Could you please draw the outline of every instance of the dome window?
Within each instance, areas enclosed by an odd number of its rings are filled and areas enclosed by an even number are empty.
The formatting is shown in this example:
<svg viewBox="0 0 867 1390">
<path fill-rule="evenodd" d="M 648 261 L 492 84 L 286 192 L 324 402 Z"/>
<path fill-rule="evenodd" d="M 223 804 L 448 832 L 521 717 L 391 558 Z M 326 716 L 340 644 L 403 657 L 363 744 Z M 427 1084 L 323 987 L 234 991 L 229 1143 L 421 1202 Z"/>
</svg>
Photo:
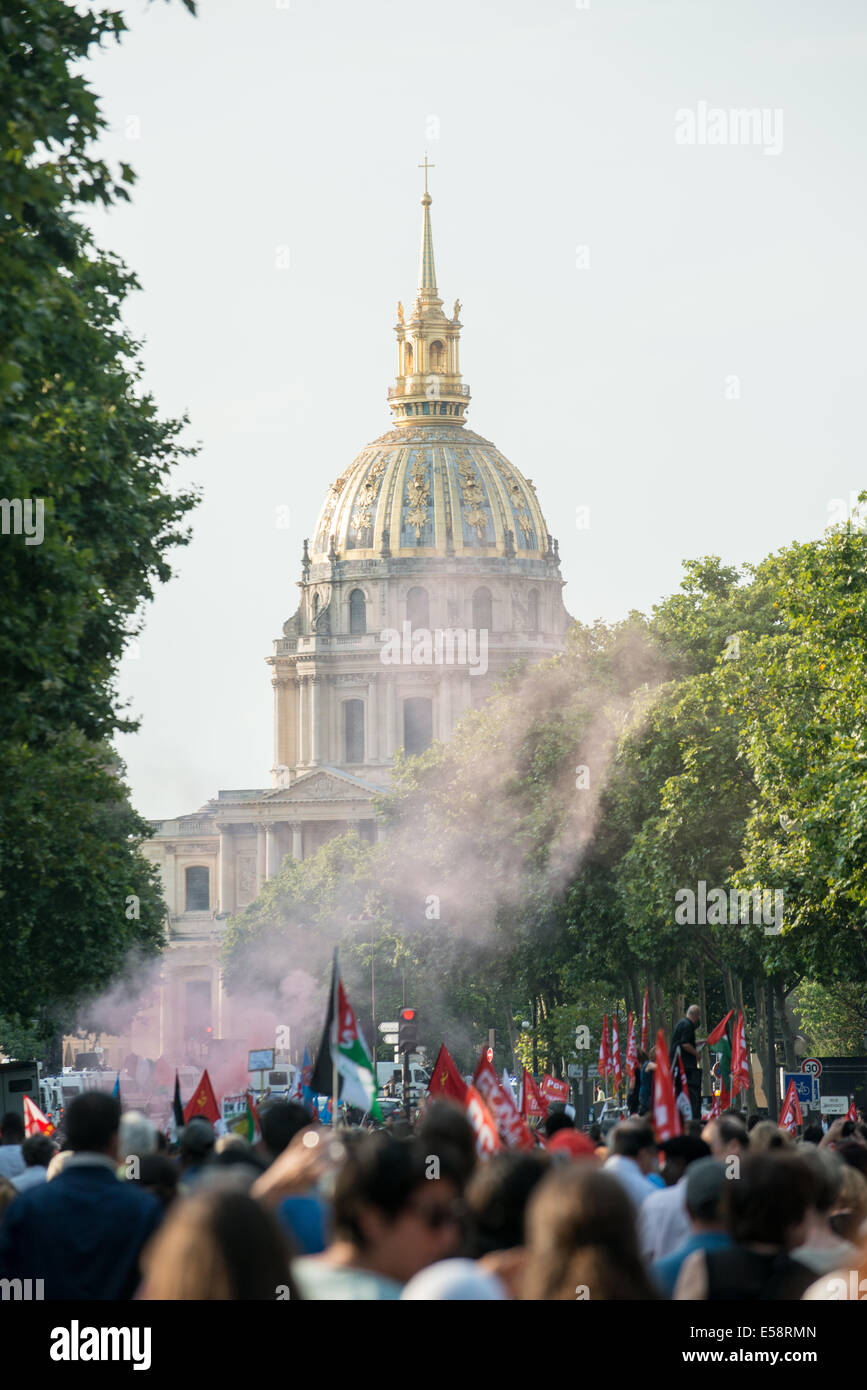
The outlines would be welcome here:
<svg viewBox="0 0 867 1390">
<path fill-rule="evenodd" d="M 473 597 L 473 626 L 476 631 L 491 630 L 493 626 L 492 617 L 492 597 L 490 591 L 486 587 L 475 590 Z"/>
<path fill-rule="evenodd" d="M 436 341 L 431 343 L 429 351 L 430 373 L 439 374 L 445 372 L 446 364 L 446 356 L 444 344 L 440 341 Z"/>
<path fill-rule="evenodd" d="M 355 588 L 350 594 L 349 601 L 349 628 L 350 634 L 359 635 L 366 633 L 366 600 L 363 591 Z"/>
<path fill-rule="evenodd" d="M 353 699 L 344 702 L 344 717 L 345 755 L 347 763 L 364 763 L 364 701 L 357 699 Z"/>
<path fill-rule="evenodd" d="M 408 756 L 423 753 L 432 743 L 432 700 L 421 697 L 404 700 L 404 749 Z"/>
<path fill-rule="evenodd" d="M 421 628 L 429 629 L 430 625 L 429 616 L 429 597 L 427 591 L 420 587 L 413 587 L 408 592 L 406 602 L 406 615 L 412 629 Z"/>
</svg>

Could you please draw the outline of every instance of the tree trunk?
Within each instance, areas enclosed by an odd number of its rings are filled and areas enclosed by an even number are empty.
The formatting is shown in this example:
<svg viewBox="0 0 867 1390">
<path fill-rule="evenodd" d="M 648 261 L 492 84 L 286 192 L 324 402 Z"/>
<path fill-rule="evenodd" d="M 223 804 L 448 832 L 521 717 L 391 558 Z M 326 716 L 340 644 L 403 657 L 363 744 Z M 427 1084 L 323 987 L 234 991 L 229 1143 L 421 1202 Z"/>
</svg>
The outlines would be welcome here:
<svg viewBox="0 0 867 1390">
<path fill-rule="evenodd" d="M 784 1048 L 785 1070 L 790 1072 L 797 1070 L 794 1045 L 794 1030 L 792 1021 L 787 1011 L 785 996 L 780 979 L 777 975 L 774 979 L 774 995 L 776 1011 L 779 1016 Z"/>
<path fill-rule="evenodd" d="M 705 1037 L 709 1029 L 709 1020 L 707 1016 L 707 1000 L 704 957 L 700 954 L 698 963 L 699 1003 L 704 1024 L 704 1031 Z M 710 1069 L 710 1052 L 706 1047 L 701 1049 L 702 1089 L 702 1095 L 712 1095 L 712 1089 Z"/>
</svg>

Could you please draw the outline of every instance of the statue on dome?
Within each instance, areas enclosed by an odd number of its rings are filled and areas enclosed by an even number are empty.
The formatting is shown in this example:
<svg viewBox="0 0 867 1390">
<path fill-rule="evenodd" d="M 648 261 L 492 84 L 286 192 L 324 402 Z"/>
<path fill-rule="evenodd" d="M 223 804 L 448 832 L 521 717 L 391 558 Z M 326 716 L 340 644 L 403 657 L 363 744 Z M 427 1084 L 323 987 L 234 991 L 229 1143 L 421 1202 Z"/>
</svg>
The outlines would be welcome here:
<svg viewBox="0 0 867 1390">
<path fill-rule="evenodd" d="M 397 310 L 397 318 L 400 325 L 404 324 L 404 307 L 402 301 L 398 301 Z"/>
<path fill-rule="evenodd" d="M 457 298 L 454 305 L 453 314 L 453 320 L 458 320 L 460 315 L 461 307 L 461 301 Z"/>
</svg>

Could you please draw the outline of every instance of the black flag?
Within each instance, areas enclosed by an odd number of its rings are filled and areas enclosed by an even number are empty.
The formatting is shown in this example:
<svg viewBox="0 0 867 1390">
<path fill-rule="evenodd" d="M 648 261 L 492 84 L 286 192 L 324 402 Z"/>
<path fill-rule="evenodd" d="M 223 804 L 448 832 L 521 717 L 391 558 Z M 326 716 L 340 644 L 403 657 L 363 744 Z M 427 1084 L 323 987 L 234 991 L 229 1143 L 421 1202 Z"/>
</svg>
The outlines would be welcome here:
<svg viewBox="0 0 867 1390">
<path fill-rule="evenodd" d="M 185 1123 L 183 1106 L 181 1101 L 178 1072 L 176 1071 L 175 1089 L 174 1093 L 173 1106 L 175 1124 L 178 1131 L 182 1129 Z"/>
<path fill-rule="evenodd" d="M 336 987 L 336 974 L 337 966 L 336 953 L 332 971 L 331 985 L 329 990 L 326 1017 L 321 1040 L 313 1068 L 310 1085 L 315 1093 L 332 1096 L 333 1092 L 333 1062 L 331 1050 L 331 1034 L 334 1017 L 334 999 Z"/>
</svg>

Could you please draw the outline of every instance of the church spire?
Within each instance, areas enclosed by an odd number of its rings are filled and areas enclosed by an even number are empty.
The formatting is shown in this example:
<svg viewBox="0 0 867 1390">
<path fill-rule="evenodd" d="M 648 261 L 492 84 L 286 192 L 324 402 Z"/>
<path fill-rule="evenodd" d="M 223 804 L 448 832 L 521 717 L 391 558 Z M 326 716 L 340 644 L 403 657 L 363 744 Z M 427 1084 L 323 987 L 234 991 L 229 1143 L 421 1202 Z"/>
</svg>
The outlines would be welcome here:
<svg viewBox="0 0 867 1390">
<path fill-rule="evenodd" d="M 424 159 L 425 191 L 422 199 L 423 221 L 418 291 L 408 316 L 399 301 L 396 328 L 398 343 L 398 372 L 395 385 L 388 392 L 390 406 L 399 425 L 409 425 L 417 422 L 419 416 L 435 417 L 442 422 L 463 424 L 469 397 L 469 387 L 462 384 L 459 365 L 460 301 L 456 300 L 451 318 L 444 311 L 436 282 L 430 210 L 432 200 L 428 188 L 428 170 L 434 167 L 428 160 L 426 154 Z"/>
<path fill-rule="evenodd" d="M 430 210 L 432 200 L 428 188 L 428 170 L 436 166 L 429 164 L 426 152 L 424 162 L 417 167 L 425 169 L 425 190 L 421 203 L 424 210 L 419 275 L 419 292 L 430 291 L 436 292 L 436 282 Z"/>
</svg>

